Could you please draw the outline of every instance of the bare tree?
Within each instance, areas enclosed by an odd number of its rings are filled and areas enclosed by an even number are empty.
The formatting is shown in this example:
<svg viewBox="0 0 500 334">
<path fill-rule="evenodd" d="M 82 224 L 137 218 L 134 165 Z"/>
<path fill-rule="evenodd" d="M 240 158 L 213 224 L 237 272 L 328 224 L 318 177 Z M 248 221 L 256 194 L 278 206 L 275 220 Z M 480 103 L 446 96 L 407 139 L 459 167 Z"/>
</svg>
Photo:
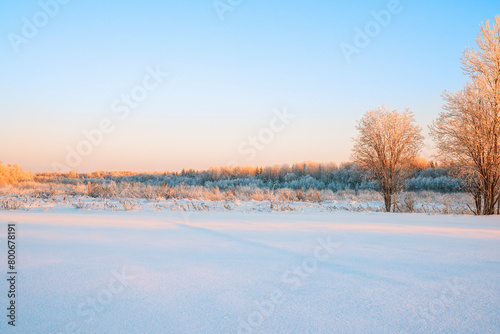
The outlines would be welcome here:
<svg viewBox="0 0 500 334">
<path fill-rule="evenodd" d="M 394 203 L 394 196 L 403 189 L 415 165 L 415 160 L 423 145 L 423 137 L 420 133 L 422 129 L 416 123 L 412 112 L 407 109 L 403 112 L 391 111 L 383 105 L 380 109 L 368 111 L 357 124 L 358 135 L 354 140 L 354 145 L 351 158 L 364 169 L 372 172 L 373 178 L 379 183 L 380 191 L 384 198 L 386 212 L 391 212 L 391 207 Z"/>
<path fill-rule="evenodd" d="M 466 49 L 462 57 L 462 61 L 464 73 L 470 76 L 471 80 L 464 89 L 456 93 L 444 93 L 445 102 L 444 110 L 434 122 L 430 129 L 438 150 L 438 159 L 452 167 L 458 176 L 462 177 L 465 181 L 467 191 L 474 196 L 475 208 L 471 210 L 477 215 L 490 215 L 495 213 L 495 205 L 500 205 L 500 71 L 500 15 L 496 15 L 493 27 L 488 22 L 481 26 L 481 32 L 477 40 L 479 50 L 472 49 Z"/>
</svg>

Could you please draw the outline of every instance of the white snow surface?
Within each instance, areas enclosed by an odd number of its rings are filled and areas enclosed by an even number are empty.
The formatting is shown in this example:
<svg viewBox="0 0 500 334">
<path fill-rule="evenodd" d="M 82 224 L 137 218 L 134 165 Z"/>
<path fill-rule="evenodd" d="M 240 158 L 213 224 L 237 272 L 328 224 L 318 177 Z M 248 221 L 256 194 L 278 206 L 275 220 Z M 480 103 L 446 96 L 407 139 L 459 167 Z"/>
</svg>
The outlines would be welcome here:
<svg viewBox="0 0 500 334">
<path fill-rule="evenodd" d="M 169 211 L 154 212 L 149 210 L 137 212 L 80 210 L 69 206 L 55 208 L 51 211 L 0 211 L 0 269 L 7 275 L 7 222 L 17 222 L 17 316 L 15 329 L 7 325 L 7 283 L 0 284 L 1 308 L 0 332 L 5 333 L 430 333 L 500 333 L 500 218 L 496 217 L 414 214 L 393 214 L 370 212 L 260 212 L 214 211 L 190 213 Z"/>
</svg>

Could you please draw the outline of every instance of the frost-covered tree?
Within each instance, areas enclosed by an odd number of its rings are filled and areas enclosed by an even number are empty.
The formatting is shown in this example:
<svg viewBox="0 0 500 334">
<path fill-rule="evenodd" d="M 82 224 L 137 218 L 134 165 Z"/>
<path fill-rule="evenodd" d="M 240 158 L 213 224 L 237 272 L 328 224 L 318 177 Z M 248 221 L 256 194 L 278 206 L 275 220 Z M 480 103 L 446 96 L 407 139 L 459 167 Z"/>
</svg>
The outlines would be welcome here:
<svg viewBox="0 0 500 334">
<path fill-rule="evenodd" d="M 500 205 L 500 54 L 500 15 L 496 15 L 493 27 L 488 21 L 482 26 L 477 42 L 479 49 L 466 49 L 462 57 L 463 70 L 471 79 L 464 89 L 455 93 L 445 93 L 444 98 L 446 102 L 444 109 L 431 127 L 431 134 L 435 140 L 438 151 L 438 157 L 441 161 L 450 165 L 461 178 L 465 180 L 466 190 L 473 195 L 475 202 L 475 208 L 471 210 L 478 215 L 490 215 L 495 213 L 495 205 Z"/>
<path fill-rule="evenodd" d="M 386 211 L 390 213 L 391 207 L 394 203 L 394 196 L 404 188 L 406 182 L 411 175 L 411 171 L 415 168 L 415 161 L 423 145 L 423 138 L 421 134 L 421 127 L 417 125 L 412 112 L 407 109 L 402 113 L 384 106 L 379 109 L 368 111 L 357 124 L 358 135 L 354 140 L 354 145 L 352 153 L 352 160 L 357 163 L 365 170 L 370 171 L 373 178 L 378 182 L 380 191 L 384 198 Z"/>
<path fill-rule="evenodd" d="M 14 184 L 21 181 L 33 180 L 35 175 L 31 172 L 25 171 L 17 164 L 13 165 L 4 165 L 0 160 L 0 186 L 8 184 Z"/>
</svg>

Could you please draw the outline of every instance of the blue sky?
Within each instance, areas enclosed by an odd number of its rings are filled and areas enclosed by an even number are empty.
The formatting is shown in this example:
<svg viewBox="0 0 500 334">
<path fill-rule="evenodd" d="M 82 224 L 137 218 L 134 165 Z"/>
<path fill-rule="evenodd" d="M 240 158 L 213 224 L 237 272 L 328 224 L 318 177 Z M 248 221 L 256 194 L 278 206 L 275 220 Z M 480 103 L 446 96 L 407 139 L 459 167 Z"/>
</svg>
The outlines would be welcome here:
<svg viewBox="0 0 500 334">
<path fill-rule="evenodd" d="M 308 160 L 341 162 L 348 160 L 357 120 L 368 110 L 384 104 L 396 109 L 411 108 L 424 131 L 441 110 L 443 90 L 460 90 L 466 80 L 460 68 L 460 56 L 465 47 L 475 46 L 480 24 L 498 14 L 498 1 L 400 1 L 401 12 L 392 16 L 388 25 L 372 38 L 370 44 L 347 62 L 340 48 L 341 43 L 354 44 L 355 28 L 363 29 L 374 19 L 371 13 L 386 10 L 390 1 L 251 1 L 219 1 L 234 4 L 221 21 L 212 1 L 71 1 L 61 5 L 33 37 L 25 39 L 16 52 L 10 40 L 14 35 L 23 37 L 23 17 L 33 24 L 43 19 L 42 4 L 56 1 L 3 1 L 0 13 L 0 83 L 1 87 L 0 160 L 6 163 L 18 163 L 24 168 L 35 171 L 51 171 L 56 162 L 78 171 L 107 170 L 179 170 L 183 168 L 203 168 L 231 163 L 246 165 L 268 165 Z M 148 69 L 157 67 L 170 74 L 123 120 L 111 110 L 113 101 L 142 83 Z M 102 119 L 111 119 L 114 129 L 77 162 L 70 166 L 65 162 L 69 151 L 87 139 L 81 133 L 96 128 Z M 251 154 L 242 154 L 252 148 L 248 138 L 268 129 L 275 116 L 274 109 L 285 109 L 296 116 Z M 423 153 L 429 157 L 432 153 L 430 139 Z"/>
</svg>

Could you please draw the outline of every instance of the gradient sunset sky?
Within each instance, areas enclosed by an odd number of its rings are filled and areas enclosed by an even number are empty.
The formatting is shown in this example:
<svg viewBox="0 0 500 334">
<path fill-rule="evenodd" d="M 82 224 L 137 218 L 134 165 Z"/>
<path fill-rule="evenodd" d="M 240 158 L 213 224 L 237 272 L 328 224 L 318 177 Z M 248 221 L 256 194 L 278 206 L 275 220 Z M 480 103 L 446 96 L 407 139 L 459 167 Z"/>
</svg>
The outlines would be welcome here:
<svg viewBox="0 0 500 334">
<path fill-rule="evenodd" d="M 356 28 L 364 29 L 374 18 L 371 13 L 386 9 L 391 1 L 265 1 L 243 0 L 220 18 L 212 0 L 182 1 L 73 1 L 51 8 L 54 14 L 45 23 L 41 5 L 52 1 L 2 1 L 0 15 L 0 82 L 1 88 L 0 161 L 35 171 L 53 171 L 54 162 L 66 163 L 68 148 L 75 149 L 85 138 L 81 131 L 95 129 L 103 119 L 110 119 L 114 129 L 105 134 L 101 143 L 71 169 L 78 171 L 109 170 L 157 171 L 190 168 L 200 169 L 237 162 L 241 165 L 268 165 L 309 160 L 342 162 L 349 159 L 356 122 L 366 111 L 384 104 L 396 109 L 411 108 L 426 135 L 427 127 L 440 111 L 443 103 L 441 95 L 444 90 L 457 91 L 466 81 L 460 67 L 460 56 L 465 47 L 474 47 L 481 22 L 492 19 L 500 10 L 499 1 L 400 1 L 401 12 L 397 14 L 348 63 L 341 50 L 341 43 L 354 44 Z M 112 111 L 114 102 L 142 83 L 149 70 L 158 67 L 170 74 L 125 118 Z M 280 130 L 253 155 L 249 153 L 249 136 L 256 136 L 275 122 Z M 23 26 L 35 20 L 43 25 L 21 44 L 13 45 L 11 36 L 23 36 Z M 285 125 L 273 120 L 276 110 L 285 110 L 296 116 Z M 423 156 L 430 157 L 432 143 L 428 140 Z"/>
</svg>

